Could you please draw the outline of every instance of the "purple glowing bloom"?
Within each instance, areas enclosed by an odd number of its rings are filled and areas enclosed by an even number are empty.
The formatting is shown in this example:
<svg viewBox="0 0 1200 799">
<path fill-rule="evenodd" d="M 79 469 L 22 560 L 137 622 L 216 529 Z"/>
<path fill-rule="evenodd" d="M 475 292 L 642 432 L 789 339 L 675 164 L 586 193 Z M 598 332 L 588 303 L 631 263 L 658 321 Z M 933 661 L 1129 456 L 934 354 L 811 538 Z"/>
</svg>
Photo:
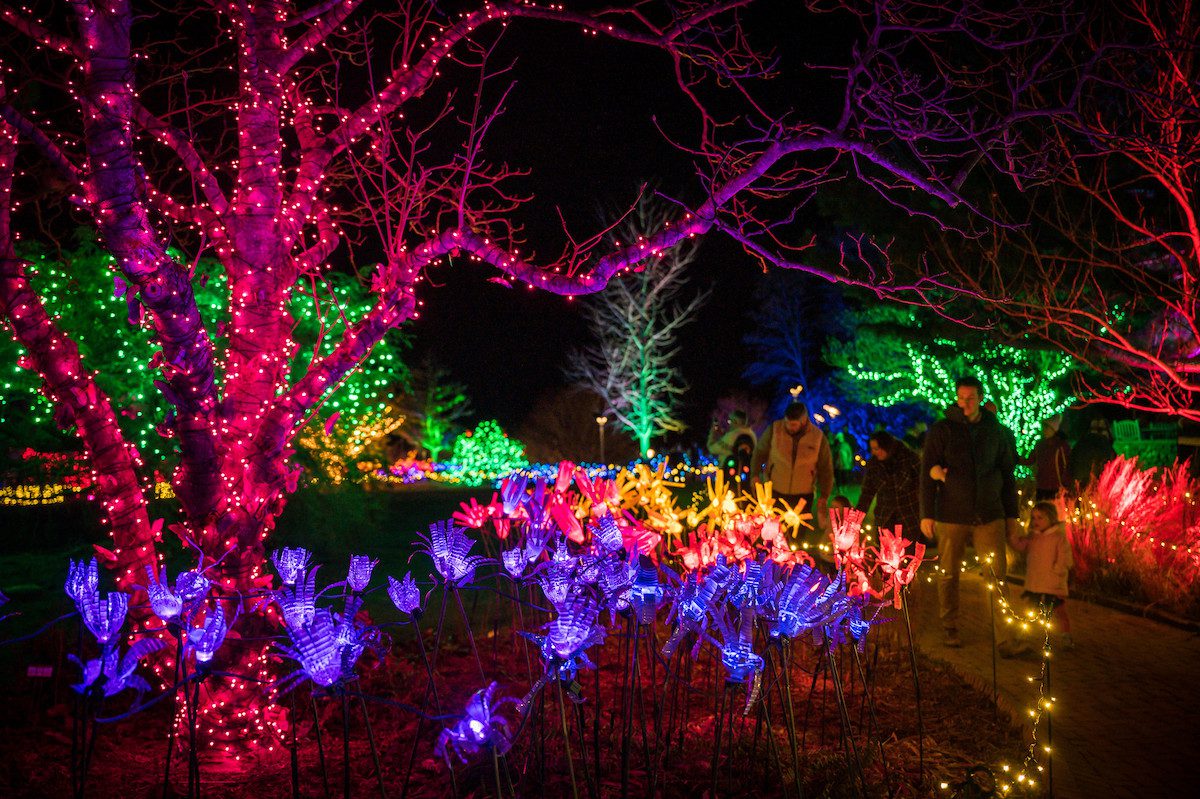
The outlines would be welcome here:
<svg viewBox="0 0 1200 799">
<path fill-rule="evenodd" d="M 401 612 L 412 616 L 421 609 L 421 593 L 411 573 L 406 574 L 403 580 L 397 580 L 393 577 L 389 576 L 388 594 L 396 608 Z"/>
<path fill-rule="evenodd" d="M 215 608 L 207 614 L 203 626 L 193 630 L 189 636 L 188 645 L 194 651 L 197 662 L 202 663 L 208 663 L 222 644 L 228 631 L 223 610 L 218 603 Z"/>
<path fill-rule="evenodd" d="M 373 570 L 379 561 L 370 559 L 368 555 L 352 555 L 347 577 L 347 582 L 351 590 L 357 593 L 363 591 L 369 583 Z"/>
<path fill-rule="evenodd" d="M 73 655 L 68 655 L 69 659 L 81 666 L 83 672 L 81 682 L 71 686 L 77 693 L 86 694 L 98 690 L 105 697 L 111 697 L 128 688 L 136 690 L 139 694 L 150 690 L 149 684 L 141 677 L 134 673 L 140 660 L 144 657 L 162 648 L 164 644 L 159 639 L 145 638 L 135 643 L 121 658 L 119 646 L 105 647 L 101 657 L 84 663 Z M 105 678 L 102 684 L 98 682 L 101 677 Z"/>
<path fill-rule="evenodd" d="M 286 624 L 289 628 L 301 628 L 311 621 L 315 612 L 315 603 L 317 596 L 315 580 L 319 565 L 306 575 L 302 571 L 296 579 L 294 588 L 286 586 L 271 594 L 280 608 Z"/>
<path fill-rule="evenodd" d="M 300 664 L 301 670 L 294 676 L 307 678 L 324 687 L 331 686 L 343 678 L 342 653 L 337 641 L 338 626 L 328 608 L 315 611 L 307 625 L 289 626 L 288 631 L 293 647 L 279 647 L 282 653 Z"/>
<path fill-rule="evenodd" d="M 289 586 L 294 585 L 303 575 L 307 569 L 312 556 L 311 552 L 303 548 L 298 547 L 294 548 L 285 547 L 272 553 L 272 561 L 283 583 Z"/>
<path fill-rule="evenodd" d="M 98 590 L 90 588 L 75 602 L 85 624 L 101 645 L 107 644 L 120 630 L 124 622 L 128 607 L 129 596 L 125 594 L 116 592 L 107 594 L 104 602 L 101 602 Z"/>
<path fill-rule="evenodd" d="M 526 565 L 525 553 L 523 547 L 512 548 L 501 553 L 502 562 L 507 572 L 515 579 L 519 578 L 523 575 Z"/>
<path fill-rule="evenodd" d="M 504 515 L 511 517 L 519 507 L 526 503 L 530 498 L 524 493 L 528 482 L 528 477 L 514 474 L 504 479 L 501 484 L 501 498 Z"/>
<path fill-rule="evenodd" d="M 611 513 L 606 513 L 598 518 L 595 524 L 590 526 L 590 532 L 602 551 L 613 552 L 623 547 L 623 537 L 620 529 Z"/>
<path fill-rule="evenodd" d="M 183 610 L 183 602 L 181 598 L 171 591 L 167 584 L 167 574 L 164 567 L 160 577 L 152 565 L 147 565 L 145 569 L 148 577 L 147 591 L 152 610 L 163 622 L 170 622 L 177 618 Z"/>
<path fill-rule="evenodd" d="M 511 748 L 511 733 L 507 721 L 496 714 L 497 707 L 510 699 L 493 702 L 498 683 L 492 681 L 487 688 L 476 691 L 467 702 L 463 718 L 454 725 L 443 730 L 438 739 L 435 752 L 448 760 L 452 751 L 462 763 L 486 750 L 502 756 Z"/>
<path fill-rule="evenodd" d="M 521 631 L 521 635 L 535 642 L 539 647 L 549 673 L 561 680 L 572 682 L 579 668 L 595 666 L 586 655 L 585 649 L 604 641 L 606 631 L 598 624 L 599 604 L 591 595 L 575 591 L 559 608 L 559 615 L 546 625 L 547 634 L 541 635 Z"/>
<path fill-rule="evenodd" d="M 459 586 L 468 585 L 473 581 L 476 568 L 487 561 L 485 557 L 468 555 L 474 544 L 462 529 L 447 520 L 430 525 L 428 536 L 418 536 L 426 545 L 417 549 L 430 557 L 436 570 L 446 582 Z"/>
<path fill-rule="evenodd" d="M 78 605 L 83 597 L 91 594 L 95 594 L 98 590 L 98 565 L 94 556 L 88 564 L 81 560 L 77 562 L 71 558 L 67 580 L 63 588 L 68 596 Z"/>
<path fill-rule="evenodd" d="M 672 609 L 672 613 L 677 619 L 676 626 L 662 651 L 663 657 L 670 659 L 679 643 L 688 632 L 703 632 L 710 611 L 715 611 L 719 596 L 733 576 L 724 556 L 719 555 L 702 582 L 698 582 L 698 578 L 694 572 L 688 575 Z M 697 639 L 697 649 L 701 639 Z"/>
<path fill-rule="evenodd" d="M 840 578 L 832 582 L 819 572 L 806 565 L 796 566 L 775 602 L 775 617 L 769 629 L 771 637 L 793 639 L 820 629 L 834 621 L 837 616 L 837 607 L 847 599 L 844 583 Z"/>
<path fill-rule="evenodd" d="M 755 611 L 751 608 L 747 607 L 734 616 L 724 612 L 714 614 L 714 622 L 722 637 L 722 642 L 713 641 L 721 650 L 722 663 L 728 671 L 728 682 L 744 682 L 754 677 L 763 667 L 763 658 L 752 651 L 754 631 Z"/>
<path fill-rule="evenodd" d="M 659 583 L 657 570 L 648 556 L 640 555 L 636 575 L 629 593 L 631 602 L 640 624 L 653 624 L 655 619 L 658 607 L 664 595 L 664 589 Z"/>
<path fill-rule="evenodd" d="M 9 598 L 0 591 L 0 609 L 9 602 Z M 12 613 L 0 615 L 0 621 L 3 621 L 5 619 L 18 614 Z"/>
<path fill-rule="evenodd" d="M 198 571 L 184 571 L 177 576 L 175 584 L 175 593 L 186 605 L 204 598 L 208 593 L 212 582 Z"/>
</svg>

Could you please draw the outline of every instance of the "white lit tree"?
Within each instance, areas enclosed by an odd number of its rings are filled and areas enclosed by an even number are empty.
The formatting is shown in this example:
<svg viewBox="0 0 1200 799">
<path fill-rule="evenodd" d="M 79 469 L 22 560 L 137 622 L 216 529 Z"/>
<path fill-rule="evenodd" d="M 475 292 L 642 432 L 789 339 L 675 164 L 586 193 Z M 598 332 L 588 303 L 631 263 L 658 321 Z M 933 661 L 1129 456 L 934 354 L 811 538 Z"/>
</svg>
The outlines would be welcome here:
<svg viewBox="0 0 1200 799">
<path fill-rule="evenodd" d="M 686 429 L 677 412 L 686 386 L 672 361 L 679 350 L 679 336 L 682 328 L 692 321 L 710 293 L 705 290 L 686 300 L 681 298 L 689 274 L 688 268 L 696 256 L 697 242 L 686 241 L 611 281 L 606 289 L 590 297 L 582 309 L 595 342 L 590 348 L 574 351 L 566 375 L 602 398 L 605 413 L 636 439 L 641 455 L 646 456 L 655 437 Z M 645 201 L 639 203 L 633 217 L 621 229 L 627 244 L 645 246 L 645 232 L 659 229 L 674 214 L 674 210 Z"/>
</svg>

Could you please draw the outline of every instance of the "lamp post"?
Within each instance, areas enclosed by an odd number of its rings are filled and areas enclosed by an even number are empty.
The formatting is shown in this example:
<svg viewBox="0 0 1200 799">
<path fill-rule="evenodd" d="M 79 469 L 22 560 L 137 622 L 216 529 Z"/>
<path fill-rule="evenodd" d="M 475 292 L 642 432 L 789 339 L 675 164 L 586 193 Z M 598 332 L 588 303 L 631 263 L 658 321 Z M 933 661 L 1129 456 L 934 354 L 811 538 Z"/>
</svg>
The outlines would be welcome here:
<svg viewBox="0 0 1200 799">
<path fill-rule="evenodd" d="M 605 455 L 605 437 L 604 433 L 606 424 L 608 420 L 607 416 L 602 415 L 594 418 L 598 426 L 600 461 L 603 466 L 606 462 Z"/>
</svg>

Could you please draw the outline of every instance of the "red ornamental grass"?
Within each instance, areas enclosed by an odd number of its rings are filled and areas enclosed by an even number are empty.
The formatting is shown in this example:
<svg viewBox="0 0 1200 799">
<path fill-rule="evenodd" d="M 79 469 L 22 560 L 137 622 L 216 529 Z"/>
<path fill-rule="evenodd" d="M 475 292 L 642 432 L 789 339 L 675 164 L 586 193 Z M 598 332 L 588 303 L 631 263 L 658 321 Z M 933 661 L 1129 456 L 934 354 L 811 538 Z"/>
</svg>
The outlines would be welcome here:
<svg viewBox="0 0 1200 799">
<path fill-rule="evenodd" d="M 1176 612 L 1190 612 L 1200 608 L 1200 518 L 1196 506 L 1200 482 L 1190 477 L 1187 461 L 1162 469 L 1140 469 L 1136 458 L 1119 457 L 1110 462 L 1081 495 L 1077 509 L 1067 517 L 1066 526 L 1075 561 L 1074 581 L 1082 587 L 1118 594 L 1165 607 Z"/>
</svg>

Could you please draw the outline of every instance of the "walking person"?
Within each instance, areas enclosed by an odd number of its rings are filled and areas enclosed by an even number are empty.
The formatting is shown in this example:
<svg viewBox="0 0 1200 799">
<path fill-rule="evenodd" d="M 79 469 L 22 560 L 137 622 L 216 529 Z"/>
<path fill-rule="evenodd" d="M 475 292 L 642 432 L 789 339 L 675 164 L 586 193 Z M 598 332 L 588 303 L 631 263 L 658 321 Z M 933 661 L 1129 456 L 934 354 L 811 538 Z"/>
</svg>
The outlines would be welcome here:
<svg viewBox="0 0 1200 799">
<path fill-rule="evenodd" d="M 1068 574 L 1073 565 L 1072 551 L 1065 532 L 1065 525 L 1059 521 L 1055 504 L 1048 501 L 1040 501 L 1034 507 L 1030 518 L 1028 535 L 1024 537 L 1012 536 L 1008 542 L 1026 556 L 1025 589 L 1021 597 L 1035 607 L 1042 606 L 1052 610 L 1057 630 L 1061 635 L 1060 646 L 1066 650 L 1074 647 L 1066 604 L 1068 593 Z"/>
<path fill-rule="evenodd" d="M 936 539 L 939 552 L 938 594 L 946 647 L 961 647 L 958 628 L 959 614 L 959 575 L 967 539 L 972 537 L 977 558 L 985 564 L 988 557 L 997 582 L 1006 577 L 1006 534 L 1019 531 L 1018 506 L 1014 468 L 1017 461 L 1013 434 L 982 406 L 982 384 L 974 377 L 961 377 L 955 382 L 956 401 L 930 429 L 925 442 L 920 479 L 921 532 Z M 1007 625 L 997 613 L 996 636 L 1001 654 L 1009 657 L 1015 650 Z"/>
<path fill-rule="evenodd" d="M 814 496 L 819 492 L 816 502 L 813 524 L 815 530 L 819 530 L 827 523 L 829 498 L 834 489 L 834 471 L 830 445 L 824 433 L 811 422 L 807 408 L 803 403 L 793 402 L 786 409 L 783 419 L 772 422 L 759 439 L 753 455 L 751 474 L 755 482 L 771 481 L 774 495 L 794 506 L 797 501 L 803 499 L 805 509 L 813 509 Z"/>
<path fill-rule="evenodd" d="M 1069 465 L 1071 450 L 1066 437 L 1060 430 L 1061 414 L 1049 418 L 1043 423 L 1042 436 L 1033 448 L 1028 456 L 1020 460 L 1021 465 L 1033 466 L 1035 477 L 1035 501 L 1055 499 L 1070 483 Z"/>
<path fill-rule="evenodd" d="M 931 543 L 921 531 L 919 498 L 921 465 L 919 457 L 904 443 L 885 431 L 875 431 L 868 440 L 871 457 L 864 468 L 861 492 L 856 508 L 865 513 L 875 502 L 874 521 L 876 529 L 900 530 L 906 538 L 926 544 Z"/>
</svg>

